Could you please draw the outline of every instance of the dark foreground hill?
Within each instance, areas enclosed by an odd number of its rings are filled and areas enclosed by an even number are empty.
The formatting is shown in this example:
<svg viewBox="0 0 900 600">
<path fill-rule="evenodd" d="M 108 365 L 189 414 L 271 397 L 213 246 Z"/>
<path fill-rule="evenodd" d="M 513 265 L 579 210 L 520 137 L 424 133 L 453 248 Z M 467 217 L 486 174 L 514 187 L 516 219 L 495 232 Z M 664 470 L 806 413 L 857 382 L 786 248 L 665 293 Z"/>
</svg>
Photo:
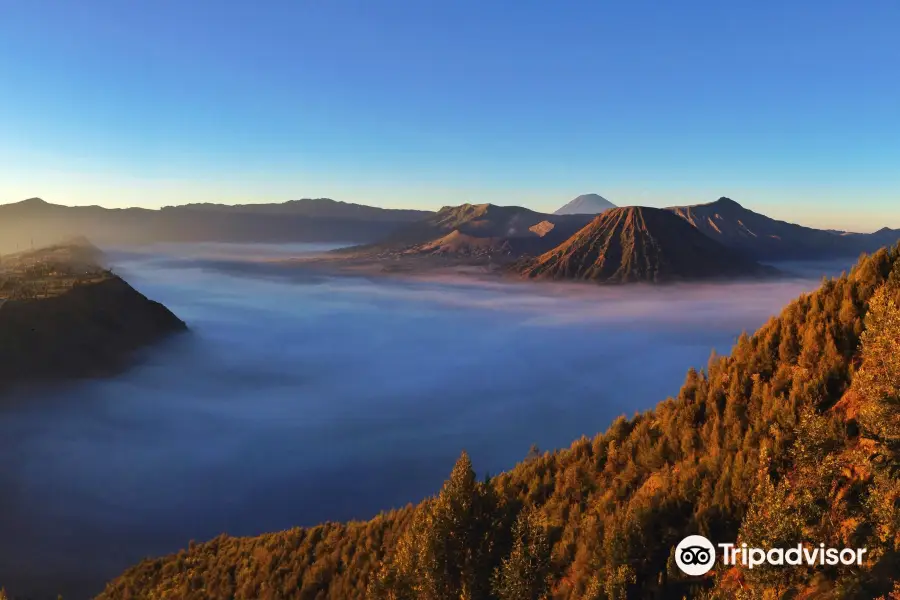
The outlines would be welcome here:
<svg viewBox="0 0 900 600">
<path fill-rule="evenodd" d="M 146 298 L 117 276 L 99 266 L 100 251 L 84 242 L 74 242 L 4 258 L 0 270 L 0 392 L 16 383 L 43 382 L 67 378 L 109 375 L 125 368 L 133 358 L 136 351 L 169 335 L 186 329 L 186 325 L 162 305 Z"/>
<path fill-rule="evenodd" d="M 900 232 L 885 228 L 875 233 L 867 234 L 815 229 L 773 219 L 745 208 L 731 199 L 723 197 L 713 203 L 668 208 L 707 236 L 730 248 L 741 252 L 747 256 L 757 260 L 789 260 L 820 259 L 842 257 L 856 257 L 862 252 L 872 252 L 882 247 L 896 244 L 900 238 Z"/>
<path fill-rule="evenodd" d="M 729 356 L 712 356 L 705 370 L 689 370 L 681 391 L 648 412 L 616 420 L 605 433 L 576 441 L 568 449 L 532 456 L 511 470 L 480 482 L 463 454 L 440 493 L 417 505 L 383 514 L 367 522 L 334 523 L 247 538 L 220 537 L 170 556 L 146 560 L 113 580 L 99 597 L 104 600 L 145 599 L 439 599 L 512 600 L 550 598 L 565 600 L 641 598 L 874 598 L 891 593 L 900 575 L 900 355 L 900 247 L 863 258 L 851 272 L 796 300 L 752 335 L 741 335 Z M 705 577 L 687 577 L 675 565 L 673 547 L 688 534 L 702 534 L 713 540 L 768 548 L 798 545 L 868 548 L 862 566 L 728 568 L 719 562 Z"/>
<path fill-rule="evenodd" d="M 461 256 L 473 258 L 500 257 L 516 257 L 525 254 L 538 254 L 553 247 L 569 237 L 590 220 L 590 215 L 550 215 L 515 206 L 498 206 L 490 204 L 464 204 L 459 206 L 449 206 L 426 218 L 407 225 L 377 244 L 349 249 L 343 253 L 362 254 L 376 256 L 413 256 L 418 255 Z"/>
<path fill-rule="evenodd" d="M 74 207 L 51 204 L 36 197 L 19 203 L 0 205 L 0 251 L 7 252 L 55 243 L 67 237 L 82 235 L 101 245 L 122 245 L 164 242 L 257 242 L 276 243 L 299 242 L 366 243 L 382 239 L 406 224 L 432 214 L 424 211 L 390 210 L 333 201 L 328 199 L 300 200 L 279 204 L 225 206 L 210 204 L 197 204 L 152 210 L 140 208 L 110 209 L 97 206 L 80 206 Z"/>
<path fill-rule="evenodd" d="M 650 282 L 655 283 L 675 281 L 756 276 L 767 273 L 765 268 L 705 236 L 682 219 L 665 210 L 642 207 L 625 207 L 607 210 L 559 246 L 532 260 L 525 261 L 515 266 L 516 271 L 529 278 L 583 280 L 604 283 Z"/>
</svg>

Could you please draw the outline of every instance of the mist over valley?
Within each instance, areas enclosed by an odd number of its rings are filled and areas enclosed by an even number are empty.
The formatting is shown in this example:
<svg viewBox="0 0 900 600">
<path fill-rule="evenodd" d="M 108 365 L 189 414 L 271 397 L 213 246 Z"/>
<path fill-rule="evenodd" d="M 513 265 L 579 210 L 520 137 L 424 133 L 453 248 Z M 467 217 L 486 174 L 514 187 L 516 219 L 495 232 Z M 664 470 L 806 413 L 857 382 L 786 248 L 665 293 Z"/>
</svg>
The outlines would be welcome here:
<svg viewBox="0 0 900 600">
<path fill-rule="evenodd" d="M 543 284 L 455 277 L 401 278 L 328 274 L 285 259 L 316 255 L 334 248 L 329 244 L 247 245 L 206 243 L 104 249 L 114 271 L 142 293 L 162 303 L 187 323 L 190 333 L 145 350 L 135 368 L 113 378 L 18 389 L 0 404 L 1 489 L 0 580 L 20 593 L 63 594 L 76 598 L 100 591 L 105 581 L 144 556 L 163 554 L 222 533 L 247 535 L 327 521 L 365 518 L 435 493 L 462 449 L 469 450 L 481 474 L 511 468 L 535 443 L 543 450 L 565 446 L 577 437 L 602 431 L 619 415 L 646 410 L 678 391 L 688 366 L 704 367 L 712 349 L 727 353 L 739 332 L 756 328 L 796 295 L 816 288 L 823 273 L 839 272 L 850 263 L 819 263 L 798 277 L 751 283 L 602 287 L 572 284 Z"/>
</svg>

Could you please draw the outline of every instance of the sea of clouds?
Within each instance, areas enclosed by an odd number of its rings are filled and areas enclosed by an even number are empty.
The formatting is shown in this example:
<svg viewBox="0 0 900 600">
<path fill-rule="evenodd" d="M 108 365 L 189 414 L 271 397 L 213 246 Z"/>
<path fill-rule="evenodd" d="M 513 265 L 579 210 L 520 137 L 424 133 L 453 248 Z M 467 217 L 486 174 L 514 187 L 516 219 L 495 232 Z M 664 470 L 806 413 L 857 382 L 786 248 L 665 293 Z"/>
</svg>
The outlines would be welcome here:
<svg viewBox="0 0 900 600">
<path fill-rule="evenodd" d="M 603 431 L 616 416 L 645 410 L 678 391 L 688 367 L 705 365 L 712 348 L 725 353 L 741 330 L 753 330 L 800 293 L 816 288 L 821 277 L 846 265 L 807 265 L 796 277 L 767 282 L 657 287 L 607 287 L 522 283 L 458 278 L 406 279 L 329 275 L 283 259 L 328 249 L 320 246 L 244 246 L 207 244 L 109 252 L 114 269 L 147 296 L 164 303 L 189 324 L 192 333 L 148 350 L 134 369 L 115 378 L 19 392 L 0 406 L 0 581 L 16 593 L 61 593 L 70 598 L 98 592 L 104 581 L 145 556 L 166 553 L 223 532 L 245 535 L 332 520 L 367 517 L 435 493 L 462 449 L 469 451 L 480 474 L 511 468 L 536 443 L 542 450 L 567 446 L 573 439 Z"/>
</svg>

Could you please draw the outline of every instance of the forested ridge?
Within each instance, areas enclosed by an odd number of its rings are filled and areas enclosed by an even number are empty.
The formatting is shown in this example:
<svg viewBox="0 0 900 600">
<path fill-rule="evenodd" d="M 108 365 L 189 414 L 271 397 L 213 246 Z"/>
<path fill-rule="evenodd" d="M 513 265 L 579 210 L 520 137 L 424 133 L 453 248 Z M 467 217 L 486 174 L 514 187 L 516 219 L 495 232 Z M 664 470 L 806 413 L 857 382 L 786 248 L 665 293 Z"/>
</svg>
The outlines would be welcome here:
<svg viewBox="0 0 900 600">
<path fill-rule="evenodd" d="M 439 494 L 414 506 L 382 514 L 368 522 L 332 523 L 247 538 L 221 536 L 169 556 L 143 561 L 109 584 L 99 599 L 472 599 L 516 600 L 546 598 L 577 600 L 636 598 L 900 598 L 894 582 L 900 579 L 900 323 L 900 247 L 863 257 L 851 272 L 796 300 L 752 335 L 741 335 L 729 356 L 712 356 L 704 370 L 689 370 L 679 394 L 630 419 L 622 417 L 593 439 L 582 438 L 563 450 L 531 456 L 510 471 L 479 482 L 467 455 L 462 455 Z M 716 568 L 703 578 L 686 578 L 674 564 L 673 548 L 685 536 L 695 532 L 718 542 L 735 541 L 770 547 L 807 543 L 869 548 L 863 567 Z"/>
</svg>

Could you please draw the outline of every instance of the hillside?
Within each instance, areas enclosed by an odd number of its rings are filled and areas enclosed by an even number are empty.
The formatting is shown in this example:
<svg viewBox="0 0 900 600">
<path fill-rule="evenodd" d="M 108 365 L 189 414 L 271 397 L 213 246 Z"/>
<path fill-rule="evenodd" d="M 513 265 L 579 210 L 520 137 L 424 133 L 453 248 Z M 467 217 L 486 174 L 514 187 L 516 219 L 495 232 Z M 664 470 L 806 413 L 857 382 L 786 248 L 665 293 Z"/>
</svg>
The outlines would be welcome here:
<svg viewBox="0 0 900 600">
<path fill-rule="evenodd" d="M 862 252 L 871 252 L 900 240 L 900 232 L 894 232 L 886 228 L 873 234 L 848 233 L 815 229 L 773 219 L 745 208 L 733 200 L 724 197 L 712 203 L 668 208 L 707 236 L 730 248 L 758 260 L 818 259 L 840 257 L 856 257 Z"/>
<path fill-rule="evenodd" d="M 516 600 L 549 596 L 558 600 L 618 598 L 873 598 L 890 593 L 900 572 L 900 407 L 900 367 L 895 341 L 900 338 L 900 247 L 863 258 L 851 272 L 796 300 L 751 336 L 742 335 L 728 356 L 712 355 L 705 370 L 690 369 L 680 392 L 649 411 L 615 421 L 605 433 L 575 441 L 570 448 L 534 456 L 486 482 L 477 481 L 467 456 L 463 455 L 439 494 L 417 505 L 381 515 L 368 522 L 324 525 L 248 538 L 221 537 L 166 557 L 146 560 L 110 583 L 98 599 L 255 599 L 460 598 Z M 707 577 L 687 578 L 674 565 L 673 548 L 685 535 L 699 533 L 711 539 L 776 547 L 806 543 L 869 548 L 863 567 L 796 568 L 715 567 Z"/>
<path fill-rule="evenodd" d="M 82 239 L 65 244 L 5 257 L 0 265 L 0 391 L 14 384 L 107 375 L 125 368 L 138 350 L 186 328 L 185 324 L 162 305 L 146 298 L 117 276 L 100 266 L 101 252 Z"/>
<path fill-rule="evenodd" d="M 554 214 L 559 215 L 584 214 L 594 215 L 599 214 L 611 208 L 616 208 L 616 205 L 596 193 L 588 194 L 580 195 L 555 211 Z"/>
<path fill-rule="evenodd" d="M 431 213 L 415 211 L 398 211 L 340 203 L 329 200 L 301 200 L 282 204 L 226 206 L 222 205 L 187 205 L 154 210 L 139 208 L 110 209 L 97 206 L 67 206 L 51 204 L 36 197 L 17 203 L 0 205 L 0 252 L 7 253 L 35 246 L 46 246 L 74 236 L 85 236 L 100 245 L 124 245 L 166 242 L 257 242 L 276 243 L 299 242 L 366 243 L 382 239 L 407 224 Z"/>
<path fill-rule="evenodd" d="M 560 243 L 584 225 L 591 217 L 582 215 L 570 216 L 549 215 L 514 206 L 498 206 L 490 204 L 464 204 L 459 206 L 449 206 L 426 218 L 403 227 L 379 243 L 368 246 L 348 249 L 345 253 L 366 254 L 376 256 L 397 256 L 432 255 L 482 257 L 513 257 L 525 254 L 538 254 Z"/>
<path fill-rule="evenodd" d="M 644 207 L 627 207 L 611 209 L 594 218 L 589 224 L 559 246 L 532 260 L 524 261 L 514 266 L 517 272 L 529 278 L 582 280 L 605 283 L 649 282 L 658 283 L 684 280 L 711 279 L 761 275 L 767 273 L 764 268 L 713 241 L 676 216 L 664 210 Z"/>
</svg>

